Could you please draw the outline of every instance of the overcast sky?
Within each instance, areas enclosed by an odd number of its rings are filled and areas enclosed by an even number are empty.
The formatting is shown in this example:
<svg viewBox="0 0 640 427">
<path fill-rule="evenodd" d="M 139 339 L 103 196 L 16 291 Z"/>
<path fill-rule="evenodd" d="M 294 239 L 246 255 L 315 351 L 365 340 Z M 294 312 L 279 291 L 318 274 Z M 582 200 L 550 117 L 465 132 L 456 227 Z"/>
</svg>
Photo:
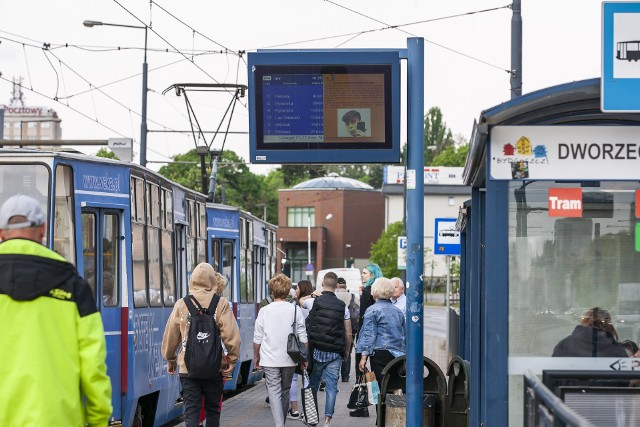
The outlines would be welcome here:
<svg viewBox="0 0 640 427">
<path fill-rule="evenodd" d="M 450 129 L 468 140 L 474 121 L 481 111 L 510 99 L 511 9 L 502 8 L 510 3 L 498 0 L 415 1 L 303 0 L 166 1 L 118 0 L 22 0 L 3 3 L 0 15 L 0 104 L 9 104 L 13 78 L 23 76 L 25 105 L 55 108 L 61 118 L 64 139 L 105 139 L 111 137 L 133 137 L 137 160 L 139 145 L 144 30 L 109 27 L 86 28 L 81 23 L 86 19 L 122 24 L 149 25 L 148 129 L 190 130 L 184 98 L 161 93 L 174 83 L 247 83 L 246 55 L 240 57 L 236 52 L 263 49 L 406 48 L 408 36 L 425 38 L 425 114 L 432 106 L 439 106 Z M 523 0 L 523 93 L 566 82 L 601 76 L 601 1 L 590 0 Z M 157 169 L 173 155 L 188 151 L 197 144 L 189 134 L 150 133 L 148 137 L 148 166 Z M 207 130 L 217 129 L 232 98 L 228 94 L 217 92 L 190 96 L 199 122 Z M 248 131 L 247 97 L 235 109 L 229 129 L 236 132 Z M 248 134 L 228 135 L 225 147 L 248 159 Z M 225 136 L 219 134 L 212 147 L 220 149 Z M 48 50 L 41 49 L 45 42 L 52 47 Z M 82 148 L 88 154 L 97 150 Z"/>
</svg>

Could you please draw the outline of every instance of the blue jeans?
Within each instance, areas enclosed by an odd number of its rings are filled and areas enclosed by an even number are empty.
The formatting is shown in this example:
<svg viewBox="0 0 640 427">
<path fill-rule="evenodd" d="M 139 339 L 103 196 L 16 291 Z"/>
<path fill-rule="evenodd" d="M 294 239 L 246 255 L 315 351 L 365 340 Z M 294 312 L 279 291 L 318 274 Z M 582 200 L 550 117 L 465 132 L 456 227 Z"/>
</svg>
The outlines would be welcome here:
<svg viewBox="0 0 640 427">
<path fill-rule="evenodd" d="M 309 379 L 310 386 L 316 395 L 317 393 L 321 379 L 324 373 L 326 383 L 325 394 L 325 417 L 333 417 L 336 398 L 338 391 L 338 387 L 337 386 L 342 362 L 342 358 L 337 358 L 329 362 L 319 362 L 315 360 L 313 362 L 313 367 Z"/>
</svg>

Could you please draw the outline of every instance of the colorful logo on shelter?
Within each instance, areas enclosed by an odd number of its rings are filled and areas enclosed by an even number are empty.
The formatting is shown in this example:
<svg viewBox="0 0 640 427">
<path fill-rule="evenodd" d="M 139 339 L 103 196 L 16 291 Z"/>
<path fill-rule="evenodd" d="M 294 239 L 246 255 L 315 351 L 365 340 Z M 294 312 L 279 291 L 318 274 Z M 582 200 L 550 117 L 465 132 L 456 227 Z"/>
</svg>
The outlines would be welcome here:
<svg viewBox="0 0 640 427">
<path fill-rule="evenodd" d="M 548 213 L 550 217 L 582 217 L 583 207 L 582 188 L 550 188 L 548 191 Z"/>
<path fill-rule="evenodd" d="M 527 136 L 522 136 L 513 144 L 510 143 L 504 144 L 502 149 L 504 158 L 495 159 L 498 163 L 507 162 L 511 164 L 511 174 L 513 179 L 524 179 L 529 178 L 529 170 L 531 165 L 538 164 L 548 164 L 547 149 L 545 145 L 533 145 Z"/>
</svg>

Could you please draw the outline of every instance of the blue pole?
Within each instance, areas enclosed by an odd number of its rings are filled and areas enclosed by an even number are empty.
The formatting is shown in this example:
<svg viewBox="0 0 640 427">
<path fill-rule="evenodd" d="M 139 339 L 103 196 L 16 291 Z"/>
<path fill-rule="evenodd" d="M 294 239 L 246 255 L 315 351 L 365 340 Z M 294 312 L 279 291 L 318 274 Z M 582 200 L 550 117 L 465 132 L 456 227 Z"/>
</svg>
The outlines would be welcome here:
<svg viewBox="0 0 640 427">
<path fill-rule="evenodd" d="M 422 278 L 423 274 L 424 230 L 424 146 L 423 139 L 424 117 L 424 38 L 409 38 L 407 42 L 408 46 L 408 77 L 407 81 L 408 103 L 408 132 L 406 192 L 407 214 L 407 266 L 406 270 L 407 304 L 406 318 L 407 338 L 407 394 L 406 427 L 423 427 L 423 293 L 424 292 Z"/>
</svg>

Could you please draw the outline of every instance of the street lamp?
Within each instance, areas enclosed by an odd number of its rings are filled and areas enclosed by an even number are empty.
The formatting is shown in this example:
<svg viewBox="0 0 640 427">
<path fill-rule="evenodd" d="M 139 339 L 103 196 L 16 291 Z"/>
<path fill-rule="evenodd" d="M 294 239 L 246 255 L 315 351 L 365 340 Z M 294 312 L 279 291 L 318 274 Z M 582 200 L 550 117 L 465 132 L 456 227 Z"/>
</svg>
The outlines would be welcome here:
<svg viewBox="0 0 640 427">
<path fill-rule="evenodd" d="M 307 217 L 307 246 L 308 262 L 307 267 L 305 273 L 310 276 L 313 275 L 313 270 L 309 270 L 311 263 L 311 217 L 309 214 Z M 333 218 L 333 214 L 330 213 L 325 216 L 325 219 L 322 225 L 324 226 L 325 223 Z"/>
<path fill-rule="evenodd" d="M 140 150 L 140 165 L 146 168 L 147 158 L 146 160 L 147 150 L 147 122 L 146 118 L 147 114 L 147 91 L 148 93 L 147 82 L 148 69 L 147 60 L 147 41 L 148 25 L 140 26 L 121 24 L 105 23 L 105 22 L 89 20 L 84 20 L 83 25 L 90 28 L 96 26 L 108 26 L 139 29 L 144 29 L 145 33 L 144 50 L 144 57 L 142 73 L 142 102 L 141 121 Z"/>
</svg>

